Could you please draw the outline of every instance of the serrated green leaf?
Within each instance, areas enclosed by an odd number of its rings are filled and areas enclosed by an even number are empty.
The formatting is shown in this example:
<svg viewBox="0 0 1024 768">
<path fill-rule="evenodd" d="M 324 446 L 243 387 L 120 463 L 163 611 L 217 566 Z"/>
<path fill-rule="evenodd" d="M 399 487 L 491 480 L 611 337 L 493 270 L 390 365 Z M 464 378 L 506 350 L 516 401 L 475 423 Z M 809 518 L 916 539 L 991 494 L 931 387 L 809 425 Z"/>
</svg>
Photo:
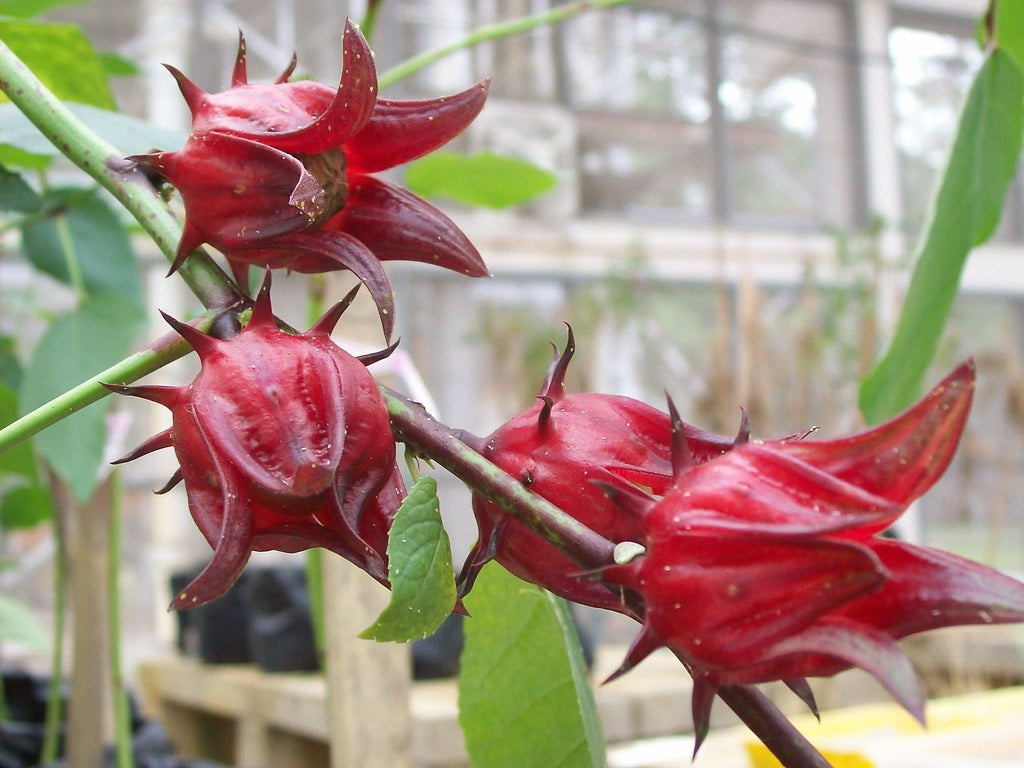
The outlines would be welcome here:
<svg viewBox="0 0 1024 768">
<path fill-rule="evenodd" d="M 1 0 L 0 5 L 0 16 L 23 19 L 32 18 L 55 8 L 70 5 L 80 5 L 86 0 Z"/>
<path fill-rule="evenodd" d="M 103 66 L 88 40 L 77 26 L 65 24 L 39 23 L 20 20 L 0 20 L 0 37 L 39 79 L 60 99 L 111 109 L 115 106 L 113 97 L 107 84 Z"/>
<path fill-rule="evenodd" d="M 514 577 L 493 562 L 483 569 L 466 601 L 470 616 L 465 623 L 465 647 L 460 661 L 459 690 L 459 718 L 472 764 L 489 768 L 593 768 L 605 765 L 603 737 L 576 632 L 564 600 Z"/>
<path fill-rule="evenodd" d="M 75 285 L 69 270 L 69 261 L 74 263 L 85 289 L 90 294 L 101 293 L 116 294 L 141 305 L 141 286 L 137 263 L 128 237 L 119 219 L 97 190 L 64 189 L 50 191 L 43 199 L 44 208 L 56 210 L 53 215 L 41 217 L 24 227 L 22 244 L 25 255 L 36 268 L 69 285 Z"/>
<path fill-rule="evenodd" d="M 1009 184 L 1017 168 L 1024 125 L 1024 75 L 1013 59 L 999 48 L 990 53 L 974 79 L 962 112 L 950 157 L 933 202 L 916 255 L 915 266 L 893 338 L 879 363 L 860 384 L 860 408 L 868 424 L 889 418 L 910 405 L 918 397 L 953 303 L 964 264 L 970 250 L 990 237 L 998 224 Z"/>
<path fill-rule="evenodd" d="M 446 198 L 468 204 L 498 209 L 525 202 L 550 190 L 557 182 L 557 176 L 523 160 L 487 153 L 468 156 L 451 153 L 436 152 L 411 163 L 406 172 L 406 185 L 419 196 L 430 198 Z"/>
<path fill-rule="evenodd" d="M 387 551 L 389 562 L 390 602 L 372 626 L 360 633 L 360 637 L 381 642 L 409 642 L 421 639 L 433 633 L 448 616 L 456 602 L 456 587 L 449 539 L 441 520 L 436 482 L 432 477 L 424 476 L 417 481 L 395 515 L 389 535 Z"/>
<path fill-rule="evenodd" d="M 41 205 L 41 198 L 25 181 L 20 174 L 13 173 L 0 166 L 0 210 L 22 213 L 32 213 L 38 210 Z"/>
<path fill-rule="evenodd" d="M 0 594 L 0 640 L 20 643 L 40 651 L 45 651 L 49 644 L 48 634 L 43 625 L 27 605 L 5 594 Z"/>
<path fill-rule="evenodd" d="M 145 317 L 136 304 L 119 296 L 105 294 L 88 297 L 77 309 L 54 320 L 38 343 L 26 370 L 19 395 L 19 408 L 23 415 L 122 359 L 129 347 L 144 327 Z M 105 414 L 109 403 L 105 400 L 86 407 L 36 435 L 35 442 L 37 451 L 83 503 L 90 498 L 96 486 L 106 437 Z"/>
<path fill-rule="evenodd" d="M 1018 66 L 1024 68 L 1024 3 L 1020 0 L 997 0 L 995 17 L 996 23 L 995 35 L 997 45 L 1014 58 Z"/>
</svg>

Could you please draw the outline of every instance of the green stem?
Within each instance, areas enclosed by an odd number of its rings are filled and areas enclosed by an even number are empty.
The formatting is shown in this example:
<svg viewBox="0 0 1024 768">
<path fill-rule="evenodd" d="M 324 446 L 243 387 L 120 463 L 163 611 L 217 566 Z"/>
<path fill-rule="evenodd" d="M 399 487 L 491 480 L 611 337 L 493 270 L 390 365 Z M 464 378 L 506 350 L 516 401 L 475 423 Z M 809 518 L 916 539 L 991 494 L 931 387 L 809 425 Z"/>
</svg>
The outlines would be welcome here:
<svg viewBox="0 0 1024 768">
<path fill-rule="evenodd" d="M 126 384 L 159 369 L 190 352 L 192 348 L 176 333 L 170 332 L 155 341 L 146 348 L 119 362 L 43 405 L 0 430 L 0 453 L 29 438 L 36 433 L 109 394 L 103 383 Z M 190 324 L 205 331 L 211 327 L 217 315 L 211 312 L 194 319 Z"/>
<path fill-rule="evenodd" d="M 378 15 L 383 2 L 382 0 L 368 0 L 366 11 L 359 25 L 361 31 L 363 35 L 368 42 L 372 41 Z"/>
<path fill-rule="evenodd" d="M 310 612 L 314 641 L 319 667 L 323 670 L 326 657 L 326 626 L 324 600 L 323 556 L 324 550 L 317 548 L 307 550 L 305 558 L 305 566 L 308 592 L 310 604 Z"/>
<path fill-rule="evenodd" d="M 69 277 L 70 283 L 78 298 L 82 300 L 86 295 L 86 288 L 78 256 L 66 217 L 59 215 L 53 220 Z"/>
<path fill-rule="evenodd" d="M 41 763 L 47 765 L 57 761 L 63 715 L 63 656 L 65 637 L 65 626 L 67 609 L 66 556 L 66 539 L 64 530 L 59 520 L 55 520 L 52 529 L 55 546 L 53 561 L 54 573 L 54 625 L 47 704 L 46 708 L 43 745 L 41 755 Z"/>
<path fill-rule="evenodd" d="M 436 62 L 462 50 L 468 49 L 484 42 L 512 36 L 543 26 L 551 25 L 562 22 L 584 11 L 602 9 L 627 4 L 634 0 L 578 0 L 574 2 L 534 14 L 477 28 L 458 41 L 412 57 L 378 76 L 378 85 L 381 90 Z"/>
<path fill-rule="evenodd" d="M 54 146 L 58 147 L 67 158 L 106 189 L 132 214 L 169 260 L 173 262 L 182 227 L 135 163 L 126 160 L 123 153 L 90 130 L 59 100 L 44 85 L 11 50 L 0 40 L 0 88 Z M 244 300 L 232 282 L 204 251 L 200 250 L 192 254 L 177 271 L 207 308 L 227 308 Z"/>
<path fill-rule="evenodd" d="M 116 768 L 133 768 L 131 721 L 131 716 L 127 689 L 124 683 L 121 652 L 121 608 L 119 582 L 121 559 L 121 541 L 122 485 L 120 474 L 116 469 L 111 479 L 111 504 L 108 534 L 108 572 L 107 576 L 108 606 L 108 648 L 114 716 Z"/>
</svg>

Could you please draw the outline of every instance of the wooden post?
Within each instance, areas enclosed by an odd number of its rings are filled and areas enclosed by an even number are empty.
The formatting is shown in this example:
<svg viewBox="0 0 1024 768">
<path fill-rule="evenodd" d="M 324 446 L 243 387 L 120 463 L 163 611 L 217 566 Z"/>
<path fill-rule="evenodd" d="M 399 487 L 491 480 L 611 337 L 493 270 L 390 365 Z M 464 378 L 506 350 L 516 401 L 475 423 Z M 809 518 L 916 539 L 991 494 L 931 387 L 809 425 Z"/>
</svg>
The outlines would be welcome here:
<svg viewBox="0 0 1024 768">
<path fill-rule="evenodd" d="M 326 639 L 327 696 L 330 742 L 331 768 L 412 768 L 411 667 L 408 645 L 375 642 L 358 638 L 358 633 L 372 624 L 388 601 L 388 592 L 363 572 L 340 557 L 325 553 L 323 566 Z"/>
<path fill-rule="evenodd" d="M 100 485 L 88 503 L 80 504 L 64 483 L 54 482 L 57 510 L 65 537 L 68 560 L 66 567 L 70 589 L 70 612 L 72 619 L 72 649 L 69 702 L 67 715 L 66 757 L 70 768 L 93 768 L 102 764 L 105 739 L 110 735 L 109 662 L 107 598 L 108 538 L 111 509 L 111 486 L 109 480 Z"/>
</svg>

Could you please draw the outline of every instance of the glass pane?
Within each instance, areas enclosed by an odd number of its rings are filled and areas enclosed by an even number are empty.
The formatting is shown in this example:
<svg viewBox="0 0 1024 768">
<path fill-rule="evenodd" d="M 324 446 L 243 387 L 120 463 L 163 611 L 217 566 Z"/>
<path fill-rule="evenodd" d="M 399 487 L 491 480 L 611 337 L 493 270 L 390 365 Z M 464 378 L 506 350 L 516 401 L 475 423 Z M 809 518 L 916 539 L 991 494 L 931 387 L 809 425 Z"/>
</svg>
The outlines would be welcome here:
<svg viewBox="0 0 1024 768">
<path fill-rule="evenodd" d="M 845 53 L 853 32 L 845 9 L 836 4 L 765 0 L 735 0 L 725 7 L 722 73 L 718 94 L 728 126 L 728 147 L 731 174 L 729 194 L 732 219 L 766 218 L 846 225 L 852 223 L 857 184 L 851 161 L 852 135 L 851 83 L 854 78 Z"/>
<path fill-rule="evenodd" d="M 713 195 L 713 153 L 708 95 L 706 23 L 702 16 L 703 3 L 674 2 L 639 6 L 582 16 L 564 27 L 562 58 L 564 64 L 566 101 L 578 111 L 581 155 L 581 185 L 584 208 L 650 215 L 706 219 L 711 215 Z"/>
<path fill-rule="evenodd" d="M 889 52 L 892 63 L 894 110 L 896 123 L 895 138 L 900 164 L 905 227 L 912 232 L 918 231 L 922 225 L 937 177 L 944 165 L 955 130 L 962 101 L 969 87 L 973 73 L 981 63 L 981 54 L 974 40 L 920 28 L 896 27 L 889 34 Z"/>
</svg>

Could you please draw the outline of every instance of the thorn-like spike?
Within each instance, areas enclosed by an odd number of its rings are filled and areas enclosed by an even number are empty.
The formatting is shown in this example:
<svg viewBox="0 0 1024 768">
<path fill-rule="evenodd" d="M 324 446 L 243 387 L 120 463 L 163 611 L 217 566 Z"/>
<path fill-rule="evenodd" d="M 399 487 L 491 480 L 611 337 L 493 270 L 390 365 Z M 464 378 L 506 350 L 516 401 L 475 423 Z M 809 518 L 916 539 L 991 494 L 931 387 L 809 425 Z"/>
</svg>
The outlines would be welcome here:
<svg viewBox="0 0 1024 768">
<path fill-rule="evenodd" d="M 541 396 L 554 401 L 560 400 L 564 395 L 564 381 L 569 364 L 575 352 L 575 346 L 574 335 L 570 324 L 565 323 L 567 330 L 567 340 L 566 345 L 561 355 L 556 354 L 549 369 L 541 391 Z"/>
<path fill-rule="evenodd" d="M 604 680 L 602 684 L 606 684 L 620 677 L 633 668 L 658 648 L 664 644 L 661 638 L 646 622 L 630 647 L 620 667 Z"/>
<path fill-rule="evenodd" d="M 201 106 L 206 97 L 206 92 L 193 82 L 185 75 L 181 71 L 169 64 L 162 65 L 167 69 L 174 78 L 193 116 Z"/>
<path fill-rule="evenodd" d="M 668 410 L 670 418 L 671 430 L 671 459 L 674 479 L 678 479 L 696 464 L 693 454 L 690 450 L 683 423 L 671 398 L 666 392 Z"/>
<path fill-rule="evenodd" d="M 398 348 L 401 339 L 397 339 L 391 344 L 385 348 L 376 352 L 357 356 L 357 358 L 364 366 L 368 366 L 387 358 Z"/>
<path fill-rule="evenodd" d="M 170 408 L 176 403 L 181 391 L 179 387 L 156 385 L 122 385 L 106 383 L 102 383 L 103 386 L 113 392 L 124 395 L 142 398 Z"/>
<path fill-rule="evenodd" d="M 485 440 L 478 436 L 463 429 L 456 429 L 455 434 L 458 439 L 478 453 L 482 454 L 485 448 Z"/>
<path fill-rule="evenodd" d="M 601 490 L 616 506 L 619 510 L 639 520 L 643 518 L 652 503 L 652 498 L 635 486 L 625 484 L 621 486 L 597 480 L 590 481 Z"/>
<path fill-rule="evenodd" d="M 174 259 L 166 276 L 170 276 L 176 272 L 184 262 L 189 255 L 200 247 L 205 241 L 205 237 L 193 226 L 188 222 L 187 217 L 183 227 L 181 239 L 179 242 Z"/>
<path fill-rule="evenodd" d="M 128 453 L 121 457 L 110 462 L 112 464 L 117 465 L 128 462 L 145 455 L 164 448 L 173 447 L 172 430 L 169 428 L 149 438 Z"/>
<path fill-rule="evenodd" d="M 249 328 L 258 327 L 276 327 L 276 320 L 273 314 L 271 299 L 272 276 L 269 268 L 265 273 L 263 281 L 257 293 L 248 325 Z"/>
<path fill-rule="evenodd" d="M 297 56 L 294 50 L 289 63 L 279 76 L 275 80 L 275 84 L 281 84 L 287 82 L 290 77 L 294 72 L 297 66 Z"/>
<path fill-rule="evenodd" d="M 183 477 L 182 471 L 179 467 L 172 475 L 164 485 L 159 488 L 154 490 L 153 493 L 157 495 L 162 495 L 167 493 L 182 481 Z"/>
<path fill-rule="evenodd" d="M 161 311 L 161 315 L 164 319 L 185 341 L 189 343 L 202 359 L 212 352 L 221 341 L 206 334 L 194 327 L 180 321 Z"/>
<path fill-rule="evenodd" d="M 555 403 L 554 399 L 547 395 L 544 394 L 537 397 L 544 403 L 538 415 L 538 428 L 544 430 L 548 427 L 552 409 Z"/>
<path fill-rule="evenodd" d="M 800 678 L 791 678 L 783 680 L 784 684 L 804 703 L 819 722 L 821 718 L 814 694 L 807 679 L 802 677 Z"/>
<path fill-rule="evenodd" d="M 361 286 L 358 284 L 348 292 L 342 300 L 338 302 L 325 312 L 309 330 L 308 333 L 330 335 L 334 330 L 341 317 L 353 302 Z"/>
<path fill-rule="evenodd" d="M 238 48 L 236 58 L 232 74 L 231 83 L 231 87 L 243 86 L 248 84 L 247 75 L 247 55 L 246 44 L 243 32 L 239 28 L 238 35 Z"/>
<path fill-rule="evenodd" d="M 693 674 L 693 686 L 691 704 L 695 743 L 692 757 L 695 758 L 699 749 L 709 732 L 711 711 L 718 686 L 709 679 L 705 674 Z"/>
<path fill-rule="evenodd" d="M 738 446 L 749 442 L 751 434 L 749 417 L 745 408 L 741 407 L 741 421 L 739 429 L 733 443 L 733 447 Z"/>
</svg>

